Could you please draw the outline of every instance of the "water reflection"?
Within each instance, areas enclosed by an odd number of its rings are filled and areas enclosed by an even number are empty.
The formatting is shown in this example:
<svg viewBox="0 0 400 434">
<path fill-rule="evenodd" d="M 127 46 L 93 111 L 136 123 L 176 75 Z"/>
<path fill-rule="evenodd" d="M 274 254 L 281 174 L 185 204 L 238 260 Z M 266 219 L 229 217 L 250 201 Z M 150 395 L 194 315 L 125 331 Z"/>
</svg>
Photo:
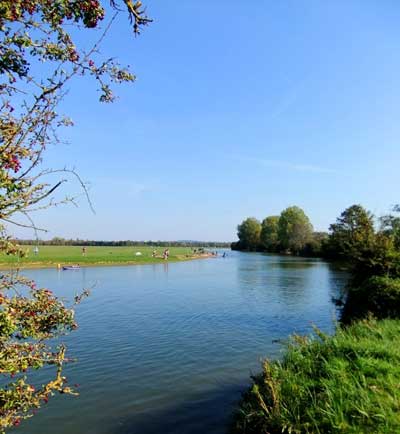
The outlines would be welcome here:
<svg viewBox="0 0 400 434">
<path fill-rule="evenodd" d="M 71 299 L 75 289 L 80 290 L 98 282 L 89 298 L 78 307 L 77 316 L 79 330 L 66 338 L 70 354 L 79 361 L 66 367 L 71 383 L 81 383 L 79 399 L 60 397 L 50 401 L 47 408 L 21 427 L 18 432 L 22 434 L 52 434 L 57 426 L 57 434 L 146 434 L 161 433 L 176 434 L 210 433 L 223 434 L 231 414 L 232 406 L 249 380 L 249 373 L 258 371 L 262 357 L 279 357 L 281 347 L 276 341 L 285 340 L 292 332 L 307 333 L 313 322 L 325 331 L 333 330 L 332 313 L 335 309 L 331 299 L 344 282 L 345 274 L 320 261 L 267 255 L 232 252 L 225 258 L 143 266 L 85 268 L 75 272 L 59 272 L 55 270 L 31 270 L 27 273 L 41 285 L 51 288 L 59 295 Z M 38 379 L 43 379 L 43 372 L 38 372 Z"/>
<path fill-rule="evenodd" d="M 204 421 L 207 420 L 208 429 L 207 434 L 217 434 L 228 427 L 228 420 L 222 416 L 225 413 L 233 413 L 236 403 L 240 398 L 243 388 L 248 384 L 229 384 L 208 390 L 201 394 L 192 397 L 188 400 L 182 402 L 178 396 L 171 402 L 166 403 L 165 408 L 159 410 L 153 413 L 152 418 L 145 414 L 137 414 L 133 417 L 115 421 L 114 427 L 109 434 L 179 434 L 187 432 L 193 434 L 204 434 Z M 217 412 L 213 411 L 216 407 L 223 411 Z"/>
<path fill-rule="evenodd" d="M 317 264 L 319 264 L 319 262 L 310 262 L 312 261 L 306 262 L 302 261 L 298 260 L 300 261 L 292 261 L 272 262 L 270 263 L 270 267 L 276 267 L 282 269 L 301 269 L 314 267 Z"/>
<path fill-rule="evenodd" d="M 240 256 L 239 263 L 237 269 L 238 279 L 243 286 L 243 291 L 250 290 L 256 290 L 263 293 L 268 298 L 270 302 L 277 302 L 282 304 L 288 308 L 295 308 L 296 305 L 304 303 L 304 299 L 308 296 L 308 291 L 313 289 L 311 284 L 317 278 L 316 274 L 324 270 L 320 270 L 320 265 L 324 268 L 326 264 L 319 261 L 309 261 L 299 258 L 289 258 L 285 256 L 265 255 L 259 255 Z"/>
</svg>

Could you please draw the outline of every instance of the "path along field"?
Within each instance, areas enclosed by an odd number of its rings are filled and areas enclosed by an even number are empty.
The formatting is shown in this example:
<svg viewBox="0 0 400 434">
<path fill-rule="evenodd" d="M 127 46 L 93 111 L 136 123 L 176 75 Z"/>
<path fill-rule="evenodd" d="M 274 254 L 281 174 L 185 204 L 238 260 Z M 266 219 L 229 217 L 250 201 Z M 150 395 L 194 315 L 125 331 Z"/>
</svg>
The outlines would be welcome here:
<svg viewBox="0 0 400 434">
<path fill-rule="evenodd" d="M 130 246 L 126 247 L 122 247 L 92 246 L 86 247 L 86 255 L 82 254 L 82 246 L 38 246 L 39 251 L 37 255 L 34 254 L 34 246 L 23 246 L 23 249 L 27 251 L 26 257 L 22 258 L 0 254 L 0 268 L 16 267 L 21 266 L 25 268 L 48 267 L 60 265 L 67 265 L 78 264 L 82 266 L 89 265 L 119 265 L 140 264 L 161 263 L 166 262 L 162 257 L 165 247 Z M 169 261 L 181 261 L 200 258 L 207 256 L 195 254 L 191 248 L 183 247 L 169 247 Z M 157 257 L 152 257 L 153 250 L 157 250 Z M 142 255 L 135 255 L 138 251 Z"/>
</svg>

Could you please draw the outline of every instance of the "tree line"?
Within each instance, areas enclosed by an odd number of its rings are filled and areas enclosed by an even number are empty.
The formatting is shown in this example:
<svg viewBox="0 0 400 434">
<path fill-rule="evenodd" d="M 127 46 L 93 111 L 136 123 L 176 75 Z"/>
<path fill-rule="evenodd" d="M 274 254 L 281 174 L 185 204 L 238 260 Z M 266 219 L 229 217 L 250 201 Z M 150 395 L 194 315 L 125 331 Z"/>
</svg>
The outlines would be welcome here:
<svg viewBox="0 0 400 434">
<path fill-rule="evenodd" d="M 274 253 L 278 253 L 285 252 L 295 254 L 307 254 L 314 255 L 319 254 L 321 246 L 322 240 L 326 238 L 327 234 L 312 231 L 313 227 L 309 219 L 303 210 L 296 206 L 291 206 L 282 211 L 280 215 L 274 215 L 266 217 L 262 222 L 253 217 L 246 218 L 237 228 L 239 241 L 231 244 L 231 248 L 235 250 L 256 251 L 264 251 Z"/>
<path fill-rule="evenodd" d="M 283 253 L 307 256 L 319 256 L 331 259 L 339 259 L 354 258 L 358 256 L 366 249 L 371 249 L 372 244 L 392 236 L 395 248 L 400 248 L 400 206 L 395 206 L 389 214 L 378 218 L 360 205 L 356 204 L 351 206 L 344 210 L 334 223 L 330 225 L 328 232 L 317 232 L 313 230 L 313 226 L 309 218 L 302 209 L 296 206 L 287 207 L 279 216 L 275 215 L 266 217 L 262 222 L 253 217 L 246 218 L 237 228 L 239 240 L 231 245 L 233 250 L 254 251 L 262 251 L 274 253 Z"/>
<path fill-rule="evenodd" d="M 37 240 L 33 239 L 15 240 L 19 245 L 32 245 L 55 246 L 113 246 L 117 247 L 132 246 L 168 247 L 192 247 L 197 248 L 201 247 L 214 248 L 228 248 L 232 244 L 228 242 L 202 241 L 183 240 L 181 241 L 145 241 L 123 240 L 112 241 L 102 240 L 67 239 L 60 237 L 55 237 L 49 240 Z"/>
</svg>

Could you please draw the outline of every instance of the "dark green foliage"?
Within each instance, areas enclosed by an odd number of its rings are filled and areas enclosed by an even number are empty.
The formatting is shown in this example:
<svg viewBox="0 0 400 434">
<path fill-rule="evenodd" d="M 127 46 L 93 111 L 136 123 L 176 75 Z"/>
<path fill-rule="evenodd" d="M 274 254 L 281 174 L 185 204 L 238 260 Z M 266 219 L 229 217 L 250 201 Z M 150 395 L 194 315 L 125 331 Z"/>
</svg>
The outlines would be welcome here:
<svg viewBox="0 0 400 434">
<path fill-rule="evenodd" d="M 347 298 L 342 315 L 342 321 L 349 322 L 355 319 L 365 317 L 370 314 L 377 318 L 400 318 L 400 279 L 391 278 L 389 277 L 373 276 L 365 281 L 358 287 L 353 287 L 349 289 Z"/>
<path fill-rule="evenodd" d="M 355 257 L 349 258 L 350 262 L 350 269 L 352 273 L 352 277 L 351 284 L 357 286 L 371 276 L 383 276 L 400 277 L 400 251 L 395 247 L 393 238 L 387 236 L 379 232 L 375 237 L 373 241 L 363 251 L 359 251 Z"/>
<path fill-rule="evenodd" d="M 282 362 L 264 362 L 262 374 L 253 378 L 254 384 L 244 396 L 236 415 L 231 430 L 231 434 L 292 433 L 400 433 L 400 320 L 366 320 L 354 324 L 347 328 L 340 328 L 334 336 L 329 337 L 317 331 L 313 338 L 294 338 L 286 353 Z"/>
<path fill-rule="evenodd" d="M 396 250 L 400 250 L 400 204 L 393 207 L 392 211 L 394 214 L 385 215 L 380 218 L 380 223 L 381 227 L 380 228 L 381 233 L 388 237 L 390 237 L 393 241 L 394 246 Z"/>
<path fill-rule="evenodd" d="M 262 222 L 261 227 L 258 220 L 254 218 L 248 218 L 241 223 L 238 227 L 238 233 L 239 241 L 231 244 L 232 250 L 255 250 L 273 253 L 286 253 L 298 255 L 317 257 L 325 256 L 328 234 L 324 232 L 313 232 L 313 228 L 309 219 L 302 209 L 296 206 L 292 206 L 284 210 L 280 216 L 268 216 Z"/>
<path fill-rule="evenodd" d="M 400 280 L 400 251 L 395 248 L 394 238 L 382 233 L 378 233 L 370 246 L 362 251 L 359 251 L 355 257 L 349 259 L 349 268 L 351 275 L 346 291 L 346 298 L 341 318 L 343 322 L 349 322 L 355 319 L 366 317 L 370 312 L 378 318 L 393 317 L 400 317 L 400 306 L 399 302 L 400 298 L 397 294 Z"/>
<path fill-rule="evenodd" d="M 332 257 L 341 258 L 356 258 L 363 254 L 364 250 L 369 250 L 374 239 L 373 215 L 359 205 L 353 205 L 344 211 L 334 224 L 330 225 L 330 233 L 328 250 Z"/>
<path fill-rule="evenodd" d="M 230 246 L 231 250 L 235 250 L 240 251 L 245 250 L 242 246 L 240 242 L 241 241 L 236 241 L 238 242 L 232 242 Z"/>
<path fill-rule="evenodd" d="M 244 220 L 238 227 L 238 236 L 239 240 L 238 245 L 238 250 L 252 250 L 254 251 L 258 249 L 260 242 L 261 226 L 260 222 L 255 218 L 251 217 Z"/>
<path fill-rule="evenodd" d="M 261 247 L 265 250 L 269 252 L 277 252 L 279 249 L 278 228 L 279 216 L 269 216 L 264 219 L 262 223 L 261 233 L 260 237 Z"/>
<path fill-rule="evenodd" d="M 293 206 L 282 211 L 278 223 L 278 236 L 280 247 L 283 250 L 295 254 L 299 254 L 306 244 L 311 241 L 312 237 L 313 228 L 309 219 L 301 208 Z"/>
<path fill-rule="evenodd" d="M 307 242 L 303 248 L 300 253 L 302 256 L 311 257 L 323 257 L 325 254 L 325 247 L 328 240 L 328 234 L 325 232 L 314 232 L 311 237 L 311 239 Z"/>
</svg>

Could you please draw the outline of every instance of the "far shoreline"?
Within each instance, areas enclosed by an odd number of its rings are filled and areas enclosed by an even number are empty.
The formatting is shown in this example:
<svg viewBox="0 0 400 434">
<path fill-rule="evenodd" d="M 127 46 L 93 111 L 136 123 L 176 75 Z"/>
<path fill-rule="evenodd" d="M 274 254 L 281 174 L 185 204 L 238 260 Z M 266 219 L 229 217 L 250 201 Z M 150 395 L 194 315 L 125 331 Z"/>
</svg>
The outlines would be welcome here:
<svg viewBox="0 0 400 434">
<path fill-rule="evenodd" d="M 125 266 L 140 265 L 157 265 L 173 263 L 187 262 L 202 259 L 216 258 L 218 256 L 211 254 L 206 254 L 187 257 L 179 257 L 166 260 L 159 258 L 154 258 L 159 260 L 135 261 L 106 261 L 102 262 L 102 261 L 78 263 L 74 262 L 57 262 L 47 263 L 23 262 L 19 264 L 9 263 L 0 263 L 0 271 L 11 270 L 34 269 L 53 269 L 62 270 L 63 266 L 79 265 L 79 269 L 83 268 L 96 267 Z M 60 265 L 60 268 L 57 266 Z"/>
</svg>

